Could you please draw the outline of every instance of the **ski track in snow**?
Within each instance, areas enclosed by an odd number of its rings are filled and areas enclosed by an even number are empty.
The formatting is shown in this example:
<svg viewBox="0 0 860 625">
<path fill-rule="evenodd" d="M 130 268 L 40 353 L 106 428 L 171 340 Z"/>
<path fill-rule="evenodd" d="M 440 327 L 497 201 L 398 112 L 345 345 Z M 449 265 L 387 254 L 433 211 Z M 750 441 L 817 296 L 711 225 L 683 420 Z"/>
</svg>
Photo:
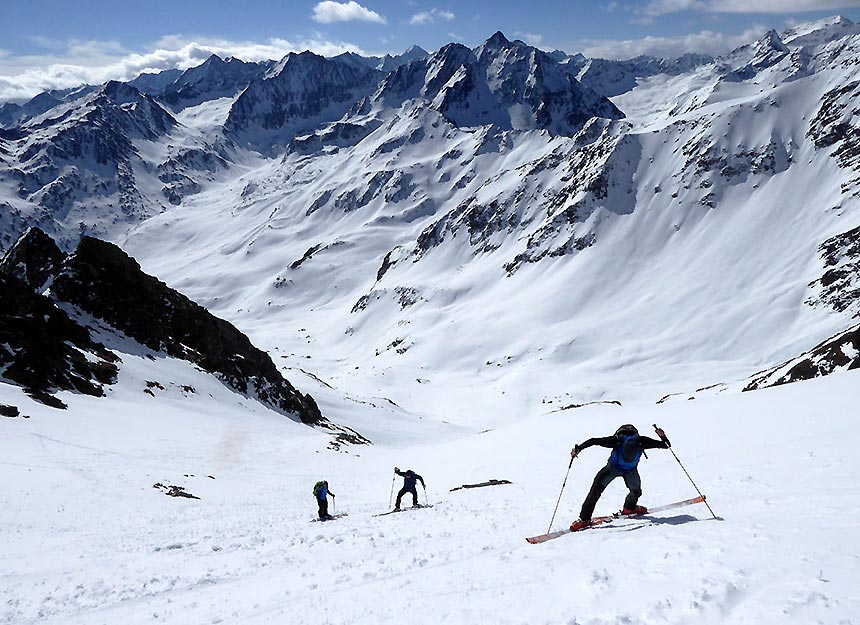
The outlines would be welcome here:
<svg viewBox="0 0 860 625">
<path fill-rule="evenodd" d="M 629 624 L 648 623 L 853 623 L 860 612 L 860 595 L 854 582 L 860 559 L 851 547 L 860 537 L 858 523 L 845 507 L 858 496 L 853 439 L 857 432 L 856 372 L 752 393 L 664 405 L 600 406 L 549 415 L 534 414 L 518 422 L 480 434 L 461 431 L 445 443 L 400 442 L 395 419 L 377 444 L 337 453 L 326 448 L 328 437 L 240 400 L 183 363 L 172 364 L 172 373 L 198 390 L 192 398 L 166 392 L 149 412 L 137 396 L 145 365 L 130 362 L 110 399 L 98 400 L 64 393 L 71 410 L 59 412 L 28 402 L 17 389 L 0 385 L 0 402 L 18 404 L 32 419 L 2 419 L 0 439 L 3 519 L 0 529 L 0 624 L 63 623 L 501 623 Z M 523 538 L 545 530 L 573 443 L 609 432 L 624 420 L 637 423 L 644 434 L 655 420 L 668 431 L 678 453 L 720 518 L 713 521 L 703 505 L 615 523 L 540 545 L 528 545 Z M 645 505 L 657 505 L 696 494 L 669 453 L 655 449 L 641 465 Z M 388 507 L 393 465 L 414 467 L 425 476 L 433 508 L 373 518 Z M 595 471 L 606 461 L 606 451 L 594 447 L 574 462 L 555 525 L 560 527 L 574 519 Z M 316 524 L 311 486 L 321 476 L 330 480 L 337 510 L 350 514 L 332 523 Z M 625 493 L 619 479 L 608 488 L 595 513 L 611 512 Z M 201 500 L 169 498 L 151 486 L 156 482 L 180 484 Z M 448 492 L 450 487 L 492 477 L 511 479 L 512 485 Z"/>
</svg>

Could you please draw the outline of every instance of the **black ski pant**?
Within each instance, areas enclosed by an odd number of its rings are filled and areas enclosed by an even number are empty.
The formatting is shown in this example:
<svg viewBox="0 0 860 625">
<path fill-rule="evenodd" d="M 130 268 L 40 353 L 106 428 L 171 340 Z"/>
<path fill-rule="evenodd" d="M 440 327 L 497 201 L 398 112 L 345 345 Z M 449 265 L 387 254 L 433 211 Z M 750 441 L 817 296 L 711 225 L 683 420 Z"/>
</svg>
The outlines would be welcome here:
<svg viewBox="0 0 860 625">
<path fill-rule="evenodd" d="M 408 493 L 411 493 L 413 501 L 413 506 L 418 506 L 418 501 L 417 490 L 414 485 L 411 489 L 404 486 L 398 493 L 395 506 L 396 508 L 400 507 L 403 496 Z"/>
<path fill-rule="evenodd" d="M 634 509 L 642 493 L 640 476 L 637 468 L 625 474 L 620 470 L 608 463 L 596 475 L 590 490 L 581 508 L 580 519 L 586 521 L 590 520 L 597 502 L 608 485 L 617 477 L 622 477 L 629 491 L 624 503 L 624 508 Z"/>
<path fill-rule="evenodd" d="M 318 499 L 319 515 L 319 519 L 324 520 L 329 517 L 328 510 L 328 502 L 327 498 Z"/>
</svg>

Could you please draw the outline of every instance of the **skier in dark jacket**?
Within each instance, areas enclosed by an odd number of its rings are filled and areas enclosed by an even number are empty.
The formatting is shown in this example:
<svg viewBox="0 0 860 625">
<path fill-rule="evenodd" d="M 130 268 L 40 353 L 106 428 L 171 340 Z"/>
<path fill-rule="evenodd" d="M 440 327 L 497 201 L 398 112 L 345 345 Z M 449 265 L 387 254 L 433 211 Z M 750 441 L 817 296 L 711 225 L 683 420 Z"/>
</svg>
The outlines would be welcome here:
<svg viewBox="0 0 860 625">
<path fill-rule="evenodd" d="M 413 507 L 419 506 L 416 485 L 417 480 L 421 482 L 422 488 L 426 489 L 423 477 L 411 470 L 402 472 L 395 466 L 395 473 L 404 478 L 404 484 L 397 496 L 394 510 L 399 511 L 402 498 L 406 493 L 412 493 Z"/>
<path fill-rule="evenodd" d="M 318 504 L 319 520 L 324 521 L 330 520 L 334 517 L 328 514 L 328 505 L 327 496 L 330 495 L 333 499 L 336 495 L 328 490 L 328 482 L 324 480 L 316 483 L 313 490 L 313 493 L 317 500 Z"/>
<path fill-rule="evenodd" d="M 666 449 L 671 446 L 662 429 L 657 429 L 657 433 L 661 440 L 657 440 L 640 435 L 633 425 L 627 424 L 620 427 L 613 436 L 589 439 L 572 449 L 571 455 L 574 459 L 582 450 L 595 445 L 613 449 L 606 465 L 598 471 L 588 494 L 582 506 L 579 518 L 570 525 L 571 532 L 585 528 L 590 524 L 593 512 L 598 500 L 608 485 L 617 477 L 623 477 L 629 492 L 626 497 L 621 513 L 626 515 L 647 513 L 647 507 L 636 505 L 641 494 L 641 481 L 638 471 L 638 462 L 645 449 Z"/>
</svg>

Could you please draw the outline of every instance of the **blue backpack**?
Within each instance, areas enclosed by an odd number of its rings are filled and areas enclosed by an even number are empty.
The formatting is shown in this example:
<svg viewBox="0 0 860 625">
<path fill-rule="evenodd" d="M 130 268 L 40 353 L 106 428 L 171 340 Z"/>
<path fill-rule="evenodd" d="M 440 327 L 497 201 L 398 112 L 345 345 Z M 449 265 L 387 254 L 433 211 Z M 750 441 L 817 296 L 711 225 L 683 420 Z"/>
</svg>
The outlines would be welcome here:
<svg viewBox="0 0 860 625">
<path fill-rule="evenodd" d="M 615 467 L 624 473 L 628 473 L 636 469 L 642 453 L 638 434 L 616 434 L 617 443 L 610 457 L 610 463 Z"/>
</svg>

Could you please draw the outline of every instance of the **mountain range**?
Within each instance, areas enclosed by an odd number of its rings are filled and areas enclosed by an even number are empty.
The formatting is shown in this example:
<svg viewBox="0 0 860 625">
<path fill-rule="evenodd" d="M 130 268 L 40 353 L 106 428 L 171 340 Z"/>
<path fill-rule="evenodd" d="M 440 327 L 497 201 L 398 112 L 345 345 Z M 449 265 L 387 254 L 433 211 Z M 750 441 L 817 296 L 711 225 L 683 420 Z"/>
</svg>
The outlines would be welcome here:
<svg viewBox="0 0 860 625">
<path fill-rule="evenodd" d="M 860 91 L 860 28 L 842 17 L 776 30 L 719 58 L 695 55 L 610 61 L 541 50 L 497 33 L 474 49 L 453 42 L 432 53 L 414 47 L 398 57 L 368 58 L 349 53 L 329 59 L 306 51 L 262 64 L 213 56 L 198 67 L 38 96 L 25 104 L 0 108 L 0 249 L 7 250 L 32 226 L 53 237 L 64 255 L 92 236 L 113 241 L 149 272 L 245 332 L 286 369 L 309 369 L 348 396 L 387 396 L 412 411 L 442 392 L 453 394 L 464 410 L 511 414 L 537 402 L 548 403 L 698 395 L 760 386 L 767 372 L 830 340 L 848 336 L 812 374 L 859 366 L 855 329 L 860 309 L 860 124 L 854 103 Z"/>
</svg>

